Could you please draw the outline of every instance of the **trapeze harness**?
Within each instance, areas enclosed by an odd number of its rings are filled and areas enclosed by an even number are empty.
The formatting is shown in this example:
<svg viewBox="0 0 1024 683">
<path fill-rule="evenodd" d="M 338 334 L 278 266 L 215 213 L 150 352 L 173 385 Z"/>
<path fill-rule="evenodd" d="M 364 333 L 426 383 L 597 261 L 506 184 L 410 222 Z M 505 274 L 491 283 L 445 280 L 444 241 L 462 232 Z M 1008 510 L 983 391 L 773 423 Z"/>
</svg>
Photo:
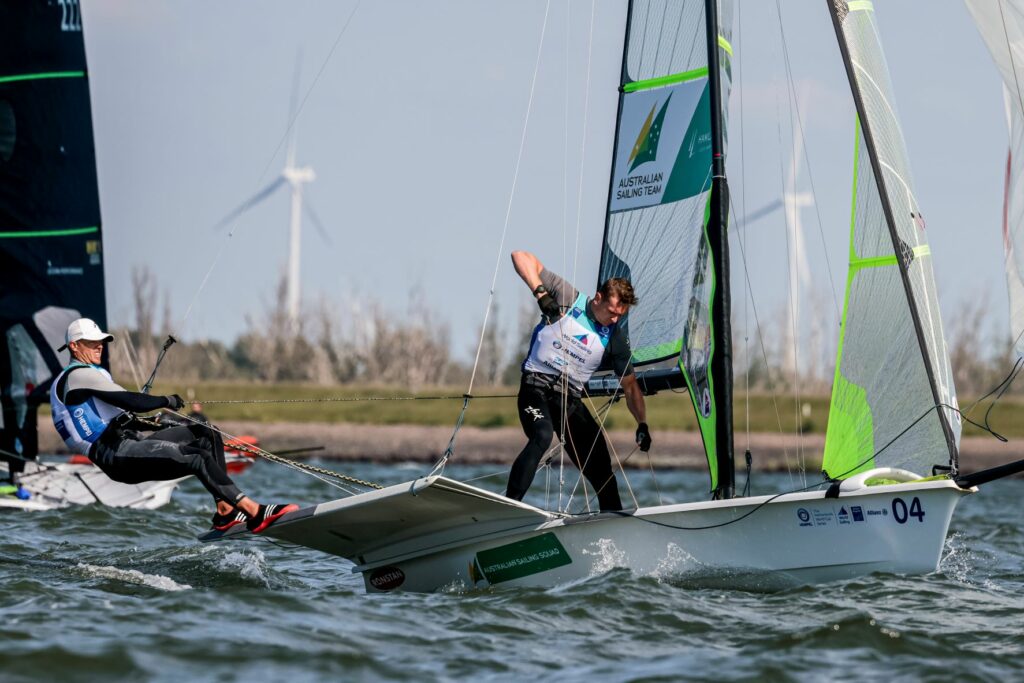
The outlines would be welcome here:
<svg viewBox="0 0 1024 683">
<path fill-rule="evenodd" d="M 71 371 L 81 368 L 91 368 L 99 372 L 114 385 L 112 377 L 108 371 L 100 366 L 75 361 L 63 370 L 54 381 L 50 390 L 53 424 L 66 445 L 73 452 L 88 454 L 93 446 L 114 420 L 127 413 L 123 410 L 94 397 L 69 409 L 63 401 L 63 396 L 58 396 L 58 388 L 67 384 L 61 380 Z"/>
<path fill-rule="evenodd" d="M 580 293 L 567 313 L 552 324 L 544 325 L 543 321 L 535 329 L 529 353 L 522 366 L 523 372 L 559 377 L 566 374 L 573 392 L 578 394 L 592 375 L 599 368 L 616 325 L 605 326 L 593 320 L 586 314 L 587 299 L 586 294 Z"/>
<path fill-rule="evenodd" d="M 114 382 L 109 372 L 98 366 L 75 362 L 68 366 L 55 380 L 50 391 L 54 425 L 67 446 L 75 452 L 87 453 L 90 459 L 115 481 L 132 484 L 148 481 L 165 481 L 189 475 L 195 475 L 215 499 L 235 504 L 244 496 L 227 474 L 225 466 L 216 456 L 223 453 L 222 441 L 204 424 L 201 431 L 210 431 L 212 448 L 201 447 L 196 443 L 197 435 L 193 426 L 176 426 L 165 428 L 144 439 L 134 430 L 121 430 L 135 419 L 133 413 L 114 406 L 94 396 L 81 403 L 70 407 L 65 404 L 58 388 L 67 374 L 80 368 L 91 368 L 98 371 L 118 390 L 124 390 Z M 105 439 L 103 434 L 110 434 L 114 439 Z"/>
</svg>

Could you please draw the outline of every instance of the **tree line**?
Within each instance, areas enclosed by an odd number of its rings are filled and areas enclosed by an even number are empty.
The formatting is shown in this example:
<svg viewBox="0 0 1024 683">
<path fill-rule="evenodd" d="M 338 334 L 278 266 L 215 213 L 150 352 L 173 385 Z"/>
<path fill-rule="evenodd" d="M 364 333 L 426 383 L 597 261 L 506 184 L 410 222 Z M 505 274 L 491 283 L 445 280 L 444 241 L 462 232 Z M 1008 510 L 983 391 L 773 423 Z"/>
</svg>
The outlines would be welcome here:
<svg viewBox="0 0 1024 683">
<path fill-rule="evenodd" d="M 232 342 L 181 339 L 161 364 L 160 379 L 194 382 L 199 380 L 402 386 L 414 391 L 425 386 L 467 386 L 477 348 L 458 354 L 452 348 L 451 328 L 418 290 L 410 293 L 403 316 L 395 316 L 380 302 L 362 298 L 344 312 L 325 300 L 304 309 L 295 329 L 288 322 L 283 278 L 272 300 L 260 314 L 248 317 L 245 330 Z M 754 326 L 734 323 L 734 377 L 738 390 L 827 396 L 832 384 L 838 335 L 832 330 L 813 326 L 795 344 L 783 309 Z M 964 396 L 981 396 L 999 383 L 1014 365 L 1009 339 L 994 328 L 991 310 L 976 303 L 964 306 L 947 321 L 946 332 L 957 391 Z M 111 345 L 111 364 L 116 375 L 143 383 L 151 371 L 165 337 L 173 332 L 170 307 L 151 271 L 139 267 L 132 272 L 134 321 L 113 331 L 125 342 Z M 534 303 L 524 296 L 517 314 L 516 329 L 510 333 L 494 321 L 476 338 L 481 340 L 476 379 L 477 386 L 513 386 L 518 384 L 520 366 L 538 317 Z M 812 309 L 807 316 L 814 320 L 828 320 L 828 314 Z M 498 322 L 497 310 L 489 318 Z M 1024 393 L 1016 386 L 1011 393 Z"/>
</svg>

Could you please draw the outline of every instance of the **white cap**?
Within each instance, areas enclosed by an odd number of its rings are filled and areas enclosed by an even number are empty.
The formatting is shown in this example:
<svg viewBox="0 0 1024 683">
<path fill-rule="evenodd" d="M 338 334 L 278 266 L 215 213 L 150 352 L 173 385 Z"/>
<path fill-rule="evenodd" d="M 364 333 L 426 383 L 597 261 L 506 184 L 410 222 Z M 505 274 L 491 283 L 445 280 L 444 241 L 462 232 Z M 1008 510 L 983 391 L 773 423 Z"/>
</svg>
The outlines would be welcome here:
<svg viewBox="0 0 1024 683">
<path fill-rule="evenodd" d="M 66 331 L 65 338 L 65 344 L 57 349 L 59 351 L 64 351 L 68 346 L 72 342 L 83 340 L 109 342 L 114 340 L 113 335 L 103 332 L 93 320 L 86 318 L 79 318 L 70 323 Z"/>
</svg>

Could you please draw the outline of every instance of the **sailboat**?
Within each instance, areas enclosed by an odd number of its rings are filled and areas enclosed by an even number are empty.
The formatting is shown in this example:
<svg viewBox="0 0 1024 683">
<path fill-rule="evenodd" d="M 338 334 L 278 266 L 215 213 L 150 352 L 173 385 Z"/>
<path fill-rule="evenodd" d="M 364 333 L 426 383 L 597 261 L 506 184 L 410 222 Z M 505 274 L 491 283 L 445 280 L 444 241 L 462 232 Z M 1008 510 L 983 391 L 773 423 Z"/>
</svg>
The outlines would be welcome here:
<svg viewBox="0 0 1024 683">
<path fill-rule="evenodd" d="M 871 1 L 826 0 L 856 106 L 853 192 L 845 298 L 821 481 L 803 489 L 764 496 L 737 496 L 733 434 L 728 221 L 730 202 L 725 163 L 725 111 L 731 85 L 732 7 L 729 1 L 633 0 L 629 2 L 600 278 L 628 276 L 644 301 L 659 303 L 631 310 L 628 321 L 639 382 L 648 394 L 664 389 L 687 390 L 696 415 L 709 466 L 711 500 L 645 507 L 618 513 L 571 514 L 538 508 L 445 476 L 442 465 L 426 477 L 295 511 L 265 531 L 265 535 L 350 560 L 369 592 L 420 591 L 497 586 L 550 586 L 607 571 L 610 562 L 642 575 L 657 572 L 714 585 L 765 588 L 838 580 L 874 572 L 925 573 L 936 570 L 956 504 L 984 483 L 1024 469 L 1024 460 L 967 476 L 959 472 L 960 417 L 936 297 L 930 249 L 916 197 Z M 616 391 L 615 377 L 598 377 L 587 384 L 592 396 Z M 243 536 L 245 531 L 207 533 L 201 540 L 218 541 Z"/>
<path fill-rule="evenodd" d="M 37 456 L 37 408 L 48 399 L 49 386 L 68 360 L 67 352 L 55 353 L 71 320 L 89 316 L 105 329 L 106 319 L 101 222 L 87 72 L 80 8 L 78 1 L 4 3 L 5 18 L 0 28 L 0 479 L 6 479 L 11 464 L 17 472 L 24 465 L 21 497 L 13 486 L 1 489 L 0 508 L 43 509 L 98 502 L 114 506 L 153 508 L 167 503 L 177 482 L 128 485 L 112 481 L 92 464 L 57 464 L 23 463 Z"/>
</svg>

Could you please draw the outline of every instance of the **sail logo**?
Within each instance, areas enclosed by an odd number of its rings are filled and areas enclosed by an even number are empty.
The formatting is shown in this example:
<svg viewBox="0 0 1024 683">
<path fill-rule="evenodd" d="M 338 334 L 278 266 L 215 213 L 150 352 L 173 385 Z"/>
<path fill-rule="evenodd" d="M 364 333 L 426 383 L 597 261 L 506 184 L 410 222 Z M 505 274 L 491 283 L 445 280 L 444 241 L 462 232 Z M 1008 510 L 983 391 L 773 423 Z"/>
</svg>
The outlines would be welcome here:
<svg viewBox="0 0 1024 683">
<path fill-rule="evenodd" d="M 630 173 L 642 164 L 656 159 L 658 147 L 666 113 L 672 94 L 665 101 L 656 117 L 657 101 L 652 107 L 639 133 L 628 160 Z"/>
<path fill-rule="evenodd" d="M 625 94 L 620 111 L 613 169 L 610 209 L 612 213 L 679 201 L 705 191 L 710 168 L 710 112 L 707 95 L 708 83 L 706 77 L 697 77 L 663 87 L 645 88 Z"/>
<path fill-rule="evenodd" d="M 838 521 L 840 525 L 849 525 L 851 522 L 850 515 L 845 506 L 843 506 L 838 513 Z"/>
<path fill-rule="evenodd" d="M 671 93 L 658 110 L 658 101 L 653 104 L 641 128 L 627 160 L 628 166 L 627 175 L 619 181 L 616 198 L 620 200 L 648 196 L 660 195 L 663 190 L 664 171 L 643 174 L 631 175 L 636 168 L 646 163 L 656 161 L 660 139 L 669 103 L 672 97 Z"/>
</svg>

